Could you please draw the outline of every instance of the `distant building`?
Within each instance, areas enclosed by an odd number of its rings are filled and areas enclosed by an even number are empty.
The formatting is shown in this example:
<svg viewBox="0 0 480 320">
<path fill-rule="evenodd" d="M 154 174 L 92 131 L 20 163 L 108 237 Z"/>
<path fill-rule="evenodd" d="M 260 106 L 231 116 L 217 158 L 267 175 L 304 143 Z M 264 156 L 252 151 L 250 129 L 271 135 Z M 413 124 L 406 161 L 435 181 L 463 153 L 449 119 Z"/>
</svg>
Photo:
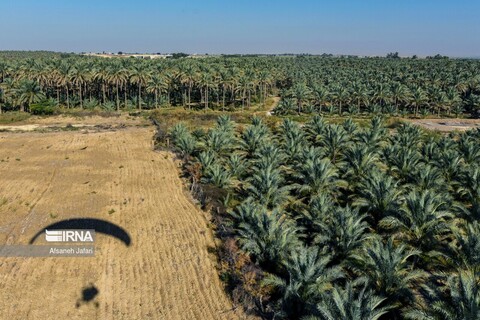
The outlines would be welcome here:
<svg viewBox="0 0 480 320">
<path fill-rule="evenodd" d="M 112 53 L 108 53 L 104 52 L 106 53 L 86 53 L 82 55 L 84 55 L 97 57 L 110 58 L 115 58 L 113 57 L 122 58 L 130 58 L 130 57 L 142 59 L 165 59 L 172 56 L 171 54 L 132 54 L 120 52 L 118 54 Z"/>
</svg>

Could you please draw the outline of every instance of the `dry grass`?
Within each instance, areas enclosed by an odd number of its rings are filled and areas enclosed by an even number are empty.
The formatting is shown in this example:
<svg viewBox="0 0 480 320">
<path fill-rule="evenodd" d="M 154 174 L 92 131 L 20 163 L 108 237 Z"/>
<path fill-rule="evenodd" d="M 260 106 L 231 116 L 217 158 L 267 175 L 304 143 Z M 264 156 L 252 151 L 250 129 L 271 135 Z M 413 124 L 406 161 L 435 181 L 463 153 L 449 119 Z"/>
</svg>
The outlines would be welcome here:
<svg viewBox="0 0 480 320">
<path fill-rule="evenodd" d="M 124 228 L 133 241 L 128 247 L 117 239 L 97 233 L 95 258 L 1 258 L 0 263 L 0 319 L 230 319 L 243 318 L 239 308 L 232 312 L 232 305 L 223 288 L 215 268 L 215 256 L 208 250 L 215 245 L 204 215 L 185 195 L 176 164 L 169 153 L 151 151 L 152 128 L 130 127 L 122 130 L 96 132 L 0 133 L 0 221 L 0 244 L 27 244 L 32 236 L 51 223 L 70 218 L 86 217 L 106 220 Z M 99 290 L 91 302 L 81 302 L 82 290 L 89 287 Z"/>
</svg>

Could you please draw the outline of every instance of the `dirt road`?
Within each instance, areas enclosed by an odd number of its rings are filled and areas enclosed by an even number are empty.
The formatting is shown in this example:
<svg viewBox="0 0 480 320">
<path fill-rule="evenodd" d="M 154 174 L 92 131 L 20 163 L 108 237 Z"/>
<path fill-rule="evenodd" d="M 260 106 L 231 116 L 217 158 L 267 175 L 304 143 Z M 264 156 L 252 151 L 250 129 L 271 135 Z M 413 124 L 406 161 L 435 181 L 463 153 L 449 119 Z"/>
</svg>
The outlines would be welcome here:
<svg viewBox="0 0 480 320">
<path fill-rule="evenodd" d="M 170 153 L 151 151 L 152 128 L 132 128 L 116 131 L 94 132 L 0 133 L 0 244 L 27 244 L 35 234 L 50 224 L 72 218 L 93 218 L 107 221 L 125 230 L 131 240 L 129 245 L 112 236 L 97 233 L 96 244 L 96 256 L 92 258 L 0 258 L 0 319 L 232 319 L 243 318 L 238 308 L 234 312 L 216 272 L 214 257 L 208 250 L 214 245 L 204 214 L 195 207 L 184 193 L 177 167 Z M 35 243 L 44 242 L 43 235 Z"/>
</svg>

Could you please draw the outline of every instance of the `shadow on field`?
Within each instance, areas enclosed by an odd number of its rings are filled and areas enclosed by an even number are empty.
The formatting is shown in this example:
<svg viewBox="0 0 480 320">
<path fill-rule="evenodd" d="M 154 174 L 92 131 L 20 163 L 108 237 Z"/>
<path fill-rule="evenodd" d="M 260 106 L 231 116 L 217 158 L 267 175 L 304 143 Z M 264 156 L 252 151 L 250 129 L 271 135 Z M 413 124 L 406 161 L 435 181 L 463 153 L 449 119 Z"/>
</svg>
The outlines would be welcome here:
<svg viewBox="0 0 480 320">
<path fill-rule="evenodd" d="M 44 233 L 45 229 L 51 230 L 68 229 L 94 229 L 96 233 L 101 233 L 116 238 L 121 241 L 127 246 L 130 246 L 131 242 L 130 235 L 121 227 L 117 225 L 107 221 L 98 219 L 86 218 L 77 218 L 73 219 L 69 219 L 60 221 L 49 225 L 42 229 L 36 234 L 31 239 L 29 243 L 33 244 L 38 237 Z"/>
<path fill-rule="evenodd" d="M 76 306 L 76 308 L 80 308 L 79 307 L 84 304 L 87 304 L 94 300 L 97 295 L 98 295 L 99 291 L 93 284 L 89 286 L 84 288 L 83 287 L 81 294 L 81 298 L 77 301 Z M 95 301 L 94 305 L 98 308 L 99 307 L 99 303 Z"/>
</svg>

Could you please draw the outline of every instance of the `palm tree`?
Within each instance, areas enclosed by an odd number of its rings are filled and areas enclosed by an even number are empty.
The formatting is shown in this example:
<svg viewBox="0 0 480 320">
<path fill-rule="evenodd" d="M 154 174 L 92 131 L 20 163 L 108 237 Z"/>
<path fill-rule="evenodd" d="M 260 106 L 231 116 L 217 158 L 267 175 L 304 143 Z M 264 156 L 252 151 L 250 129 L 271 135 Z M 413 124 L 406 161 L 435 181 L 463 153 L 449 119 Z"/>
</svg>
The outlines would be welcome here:
<svg viewBox="0 0 480 320">
<path fill-rule="evenodd" d="M 270 164 L 265 164 L 265 162 L 261 162 L 253 167 L 253 171 L 251 177 L 245 182 L 247 182 L 245 190 L 250 196 L 263 205 L 267 207 L 272 208 L 280 205 L 287 200 L 291 187 L 287 185 L 283 185 L 285 181 L 281 172 L 279 169 Z"/>
<path fill-rule="evenodd" d="M 364 247 L 366 243 L 372 236 L 367 233 L 369 226 L 365 220 L 367 216 L 347 206 L 346 208 L 336 208 L 328 212 L 323 222 L 318 223 L 318 231 L 314 239 L 314 243 L 319 245 L 324 248 L 324 251 L 332 255 L 332 261 L 336 264 L 346 264 L 358 251 Z"/>
<path fill-rule="evenodd" d="M 128 77 L 128 70 L 124 68 L 119 64 L 115 63 L 117 64 L 112 64 L 108 70 L 107 69 L 108 74 L 107 77 L 108 81 L 111 85 L 115 86 L 116 100 L 117 111 L 120 110 L 120 105 L 119 90 L 120 86 L 125 86 L 125 90 L 126 92 L 126 84 Z M 127 106 L 125 103 L 125 108 L 127 108 Z M 125 97 L 126 97 L 126 93 L 125 92 Z"/>
<path fill-rule="evenodd" d="M 279 267 L 285 264 L 287 260 L 297 249 L 299 245 L 299 241 L 297 235 L 298 229 L 292 221 L 278 211 L 267 212 L 265 208 L 257 205 L 254 209 L 249 211 L 247 208 L 239 208 L 237 212 L 237 216 L 242 216 L 239 211 L 250 212 L 250 215 L 243 217 L 243 221 L 240 220 L 236 227 L 236 233 L 237 233 L 241 248 L 250 254 L 256 262 L 260 264 L 263 268 L 271 273 L 277 272 Z M 246 206 L 250 206 L 247 202 Z"/>
<path fill-rule="evenodd" d="M 322 303 L 319 303 L 317 307 L 319 315 L 318 317 L 312 317 L 307 319 L 314 320 L 335 320 L 339 319 L 348 320 L 378 320 L 390 310 L 393 306 L 388 306 L 382 305 L 385 300 L 386 299 L 376 295 L 368 289 L 366 283 L 361 289 L 355 289 L 356 283 L 348 282 L 345 289 L 344 289 L 336 285 L 331 291 L 323 295 Z"/>
<path fill-rule="evenodd" d="M 406 319 L 435 320 L 480 319 L 480 288 L 478 275 L 470 271 L 466 272 L 462 271 L 457 275 L 451 275 L 441 281 L 446 283 L 445 287 L 439 287 L 434 285 L 430 287 L 425 287 L 424 294 L 424 304 L 418 304 L 416 308 L 409 309 L 405 314 Z"/>
<path fill-rule="evenodd" d="M 250 78 L 245 74 L 244 74 L 239 77 L 237 91 L 242 93 L 242 110 L 244 110 L 245 106 L 245 101 L 247 101 L 247 107 L 251 106 L 250 105 L 250 99 L 248 99 L 253 89 L 253 82 L 251 78 Z"/>
<path fill-rule="evenodd" d="M 391 91 L 390 89 L 392 99 L 394 103 L 395 109 L 395 114 L 399 114 L 399 108 L 398 110 L 399 103 L 406 100 L 408 95 L 408 90 L 406 86 L 399 82 L 394 82 L 391 87 Z"/>
<path fill-rule="evenodd" d="M 200 76 L 199 81 L 198 81 L 200 86 L 202 87 L 203 93 L 204 106 L 205 110 L 207 110 L 209 105 L 209 94 L 210 90 L 214 85 L 214 81 L 212 75 L 208 72 L 210 71 L 204 71 Z"/>
<path fill-rule="evenodd" d="M 196 149 L 197 143 L 196 139 L 189 133 L 187 133 L 175 138 L 175 144 L 174 144 L 176 149 L 184 159 L 192 155 Z"/>
<path fill-rule="evenodd" d="M 308 99 L 311 94 L 311 90 L 303 83 L 297 83 L 292 87 L 292 91 L 291 93 L 292 97 L 296 100 L 296 103 L 298 108 L 298 112 L 299 114 L 302 112 L 304 101 Z"/>
<path fill-rule="evenodd" d="M 225 189 L 225 190 L 229 188 L 231 184 L 231 178 L 232 178 L 230 174 L 224 167 L 217 163 L 214 163 L 205 169 L 205 174 L 203 178 L 202 177 L 202 182 L 207 184 L 211 184 L 218 188 Z"/>
<path fill-rule="evenodd" d="M 304 210 L 299 209 L 298 223 L 302 227 L 306 243 L 311 244 L 320 232 L 326 229 L 327 220 L 331 218 L 335 210 L 337 209 L 333 200 L 328 194 L 323 193 L 311 198 L 307 205 L 302 209 Z"/>
<path fill-rule="evenodd" d="M 377 222 L 385 216 L 391 215 L 398 211 L 398 209 L 402 201 L 402 190 L 399 186 L 399 183 L 392 177 L 378 170 L 372 170 L 368 175 L 368 176 L 362 179 L 357 189 L 357 197 L 353 204 L 361 208 L 362 208 L 372 216 L 375 222 Z"/>
<path fill-rule="evenodd" d="M 338 125 L 329 125 L 325 127 L 324 134 L 316 138 L 319 145 L 325 148 L 327 155 L 333 164 L 337 164 L 343 157 L 343 153 L 349 145 L 350 141 L 349 137 L 347 133 L 344 128 Z"/>
<path fill-rule="evenodd" d="M 368 145 L 356 144 L 349 148 L 345 152 L 345 160 L 347 165 L 346 168 L 349 168 L 345 171 L 346 176 L 350 177 L 352 181 L 358 181 L 372 171 L 378 159 L 377 154 L 368 147 Z"/>
<path fill-rule="evenodd" d="M 379 103 L 381 107 L 382 106 L 386 103 L 388 98 L 390 95 L 389 90 L 388 92 L 388 87 L 384 86 L 381 82 L 374 91 L 374 97 L 377 103 Z"/>
<path fill-rule="evenodd" d="M 102 93 L 102 103 L 105 104 L 106 102 L 106 88 L 108 84 L 108 78 L 109 74 L 108 70 L 108 66 L 105 62 L 104 64 L 100 64 L 99 68 L 94 71 L 93 75 L 93 79 L 99 81 L 100 81 L 101 85 Z"/>
<path fill-rule="evenodd" d="M 461 198 L 465 200 L 467 204 L 467 210 L 463 211 L 465 218 L 471 221 L 480 219 L 480 168 L 476 166 L 472 166 L 464 171 L 461 176 L 461 187 L 459 187 L 457 191 L 461 197 Z"/>
<path fill-rule="evenodd" d="M 141 64 L 140 64 L 133 66 L 130 73 L 130 81 L 138 86 L 138 90 L 137 105 L 138 109 L 142 109 L 141 103 L 142 95 L 142 87 L 146 86 L 149 80 L 151 75 L 150 72 L 145 65 Z"/>
<path fill-rule="evenodd" d="M 480 271 L 480 224 L 477 220 L 466 225 L 465 231 L 461 228 L 455 228 L 454 231 L 456 242 L 450 243 L 451 249 L 449 255 L 453 264 L 457 266 L 458 268 L 472 270 L 478 274 Z"/>
<path fill-rule="evenodd" d="M 415 111 L 415 117 L 419 116 L 418 115 L 419 108 L 425 105 L 428 101 L 428 100 L 427 96 L 425 92 L 422 88 L 417 86 L 411 91 L 410 100 L 409 98 L 410 104 L 410 105 L 414 107 Z"/>
<path fill-rule="evenodd" d="M 260 87 L 260 94 L 262 98 L 261 99 L 261 100 L 264 106 L 265 104 L 268 92 L 268 88 L 271 84 L 273 80 L 272 77 L 271 73 L 267 70 L 260 70 L 258 73 L 258 83 Z"/>
<path fill-rule="evenodd" d="M 146 87 L 146 91 L 149 93 L 153 93 L 154 95 L 155 104 L 155 108 L 158 109 L 158 98 L 160 94 L 160 97 L 163 91 L 164 93 L 167 89 L 167 85 L 162 77 L 153 75 L 151 78 L 148 82 Z"/>
<path fill-rule="evenodd" d="M 264 124 L 260 122 L 259 124 L 255 125 L 248 126 L 242 133 L 240 142 L 241 148 L 247 156 L 252 156 L 256 152 L 264 145 L 268 142 L 269 134 L 269 130 Z"/>
<path fill-rule="evenodd" d="M 29 80 L 24 80 L 19 83 L 19 87 L 15 90 L 15 94 L 17 101 L 20 106 L 20 111 L 25 113 L 25 106 L 30 106 L 31 104 L 39 102 L 45 98 L 45 96 L 37 82 Z"/>
<path fill-rule="evenodd" d="M 16 89 L 17 84 L 16 83 L 13 79 L 9 78 L 5 78 L 0 84 L 0 88 L 2 96 L 2 102 L 10 102 L 14 99 L 16 91 L 17 87 Z"/>
<path fill-rule="evenodd" d="M 88 80 L 89 82 L 90 75 L 85 65 L 80 63 L 76 65 L 75 65 L 73 69 L 71 69 L 70 74 L 70 81 L 75 85 L 78 87 L 80 106 L 82 109 L 83 107 L 83 102 L 82 89 Z"/>
<path fill-rule="evenodd" d="M 343 181 L 339 179 L 338 169 L 333 165 L 329 159 L 324 159 L 316 158 L 314 159 L 309 159 L 299 165 L 294 174 L 295 178 L 300 182 L 295 186 L 300 194 L 306 196 L 313 196 L 325 193 L 334 193 L 340 186 L 344 185 Z"/>
<path fill-rule="evenodd" d="M 188 63 L 186 64 L 185 64 L 182 70 L 182 74 L 181 81 L 187 85 L 188 108 L 191 109 L 191 95 L 195 82 L 197 82 L 198 74 L 197 75 L 197 70 L 193 64 Z"/>
<path fill-rule="evenodd" d="M 406 196 L 404 205 L 399 212 L 394 213 L 396 216 L 386 216 L 380 223 L 380 227 L 395 231 L 398 238 L 408 243 L 411 247 L 420 249 L 424 254 L 429 255 L 439 249 L 438 246 L 445 236 L 449 234 L 450 230 L 449 220 L 453 218 L 453 214 L 447 211 L 447 203 L 444 196 L 429 190 L 421 192 L 413 192 Z"/>
<path fill-rule="evenodd" d="M 61 87 L 64 87 L 66 95 L 67 103 L 67 108 L 70 108 L 69 89 L 70 77 L 72 68 L 71 67 L 68 63 L 61 63 L 59 66 L 57 71 L 58 71 L 56 80 L 56 84 Z"/>
<path fill-rule="evenodd" d="M 293 99 L 289 98 L 284 98 L 286 99 L 281 99 L 276 107 L 274 108 L 273 113 L 276 115 L 287 115 L 294 114 L 295 112 L 296 107 L 295 102 Z"/>
<path fill-rule="evenodd" d="M 305 140 L 305 136 L 300 126 L 296 123 L 288 119 L 285 119 L 280 127 L 281 134 L 280 139 L 280 146 L 282 150 L 286 155 L 290 159 L 294 161 L 299 157 L 305 149 L 306 145 Z"/>
<path fill-rule="evenodd" d="M 322 140 L 322 137 L 325 133 L 327 126 L 323 118 L 317 115 L 314 115 L 305 125 L 305 130 L 309 139 L 311 142 L 320 141 Z"/>
<path fill-rule="evenodd" d="M 411 188 L 420 191 L 426 191 L 428 190 L 440 192 L 447 192 L 446 188 L 448 185 L 442 175 L 442 172 L 436 167 L 432 166 L 428 164 L 423 164 L 418 166 L 411 176 Z"/>
<path fill-rule="evenodd" d="M 233 144 L 235 140 L 232 132 L 222 130 L 222 129 L 217 127 L 217 128 L 208 131 L 204 138 L 204 146 L 206 150 L 212 151 L 220 155 L 229 154 L 233 148 Z"/>
<path fill-rule="evenodd" d="M 330 99 L 330 94 L 326 87 L 322 86 L 317 86 L 313 88 L 313 95 L 315 103 L 319 108 L 319 112 L 321 115 L 322 111 L 322 106 L 324 106 Z"/>
<path fill-rule="evenodd" d="M 394 246 L 392 239 L 389 239 L 385 245 L 381 240 L 376 240 L 367 247 L 362 254 L 358 254 L 355 258 L 357 262 L 353 265 L 359 274 L 366 276 L 371 286 L 377 294 L 385 298 L 384 305 L 393 305 L 406 306 L 414 300 L 414 293 L 413 289 L 419 281 L 423 280 L 426 276 L 425 272 L 420 269 L 415 269 L 409 260 L 418 255 L 421 251 L 410 249 L 408 251 L 405 245 Z M 391 319 L 398 318 L 398 308 L 389 313 Z"/>
<path fill-rule="evenodd" d="M 333 96 L 338 104 L 339 115 L 342 115 L 342 106 L 343 104 L 348 102 L 349 98 L 349 93 L 347 89 L 343 86 L 339 85 L 340 86 L 336 86 L 333 91 Z"/>
<path fill-rule="evenodd" d="M 284 277 L 273 274 L 269 274 L 263 281 L 263 285 L 273 287 L 280 297 L 278 302 L 279 308 L 283 311 L 278 315 L 288 317 L 288 319 L 298 319 L 312 312 L 321 294 L 331 287 L 332 282 L 343 277 L 343 273 L 338 266 L 329 267 L 330 257 L 327 255 L 321 255 L 316 248 L 310 248 L 300 247 L 287 259 L 285 267 L 287 275 Z"/>
</svg>

